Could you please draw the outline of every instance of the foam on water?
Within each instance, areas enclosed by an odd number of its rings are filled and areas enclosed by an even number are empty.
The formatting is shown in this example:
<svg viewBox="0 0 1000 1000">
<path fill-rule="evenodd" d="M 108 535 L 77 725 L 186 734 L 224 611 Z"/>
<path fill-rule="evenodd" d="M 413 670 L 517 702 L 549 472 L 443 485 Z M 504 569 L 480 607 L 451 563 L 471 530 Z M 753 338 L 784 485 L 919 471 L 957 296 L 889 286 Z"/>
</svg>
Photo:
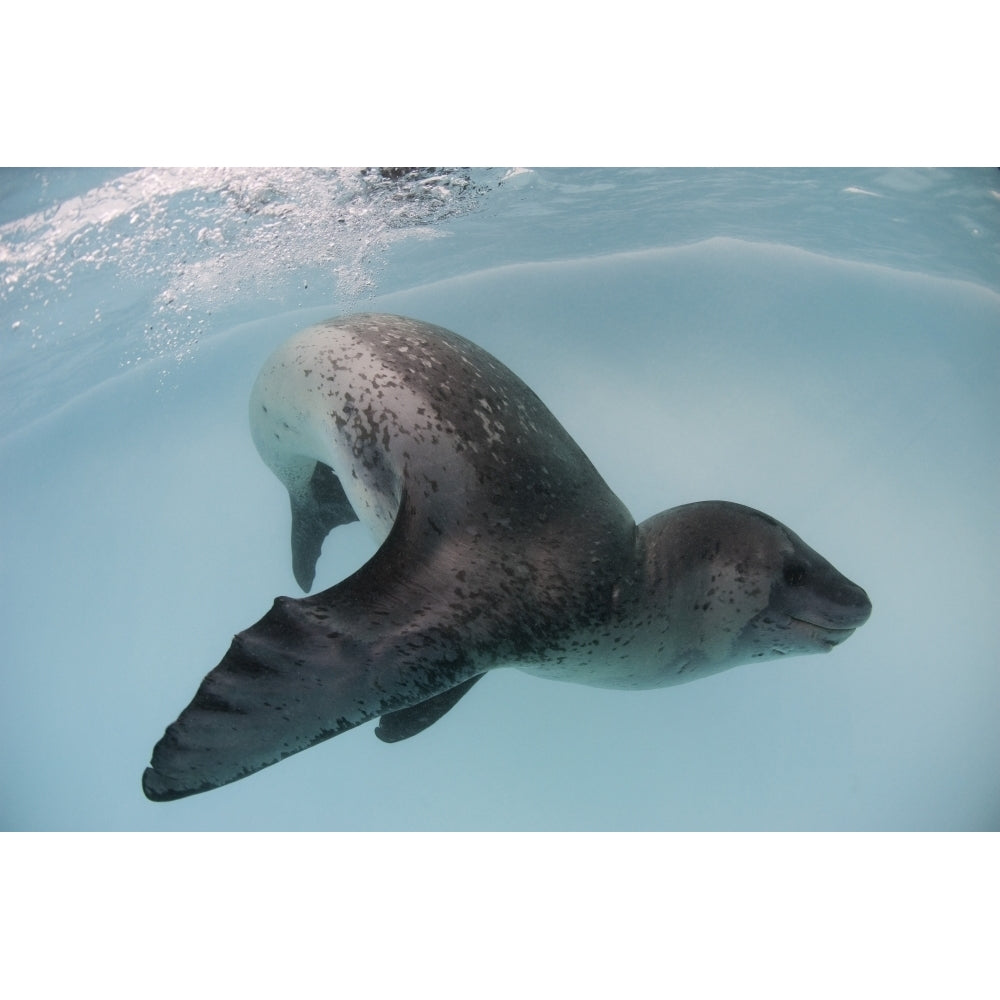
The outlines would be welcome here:
<svg viewBox="0 0 1000 1000">
<path fill-rule="evenodd" d="M 500 179 L 496 172 L 419 169 L 175 169 L 125 171 L 85 191 L 61 199 L 39 194 L 44 207 L 0 224 L 0 305 L 7 320 L 0 332 L 5 360 L 0 420 L 8 430 L 44 412 L 47 396 L 75 394 L 119 371 L 152 360 L 166 376 L 195 353 L 198 343 L 229 326 L 250 301 L 286 308 L 291 294 L 299 305 L 318 298 L 349 305 L 371 293 L 387 250 L 405 238 L 435 238 L 435 224 L 474 210 L 488 185 Z M 87 181 L 86 174 L 69 178 L 28 171 L 8 171 L 6 201 L 25 208 L 24 189 L 37 177 L 43 189 Z"/>
</svg>

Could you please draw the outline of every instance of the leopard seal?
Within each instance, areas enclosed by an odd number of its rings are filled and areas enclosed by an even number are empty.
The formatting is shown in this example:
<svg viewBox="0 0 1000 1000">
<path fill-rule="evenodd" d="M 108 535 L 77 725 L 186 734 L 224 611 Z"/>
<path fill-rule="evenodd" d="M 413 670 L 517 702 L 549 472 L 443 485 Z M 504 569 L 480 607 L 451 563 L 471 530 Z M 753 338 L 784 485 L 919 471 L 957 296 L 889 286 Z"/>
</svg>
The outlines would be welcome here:
<svg viewBox="0 0 1000 1000">
<path fill-rule="evenodd" d="M 867 620 L 872 607 L 866 594 L 776 519 L 727 500 L 693 503 L 665 511 L 638 525 L 570 436 L 529 387 L 488 352 L 444 328 L 396 315 L 360 314 L 312 325 L 278 348 L 264 365 L 250 395 L 252 437 L 262 458 L 289 491 L 293 574 L 308 592 L 323 541 L 333 528 L 360 518 L 381 544 L 374 556 L 357 571 L 326 591 L 298 599 L 279 597 L 261 620 L 235 637 L 225 656 L 156 746 L 142 780 L 145 796 L 156 801 L 176 799 L 227 784 L 379 716 L 378 737 L 389 742 L 408 738 L 438 720 L 489 670 L 510 665 L 542 677 L 610 688 L 649 689 L 694 680 L 743 663 L 831 650 Z"/>
</svg>

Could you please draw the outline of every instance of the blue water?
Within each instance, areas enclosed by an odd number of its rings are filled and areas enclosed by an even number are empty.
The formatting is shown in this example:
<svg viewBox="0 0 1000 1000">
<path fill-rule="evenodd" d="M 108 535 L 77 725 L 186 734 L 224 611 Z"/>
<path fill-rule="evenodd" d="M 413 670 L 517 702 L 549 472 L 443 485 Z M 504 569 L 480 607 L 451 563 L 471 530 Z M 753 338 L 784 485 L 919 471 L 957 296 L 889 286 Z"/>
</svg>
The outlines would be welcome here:
<svg viewBox="0 0 1000 1000">
<path fill-rule="evenodd" d="M 1000 828 L 1000 680 L 996 602 L 1000 340 L 1000 173 L 988 170 L 630 171 L 626 170 L 457 171 L 392 180 L 351 172 L 0 171 L 0 512 L 2 676 L 0 695 L 0 826 L 12 830 L 993 830 Z M 686 686 L 636 694 L 548 682 L 511 670 L 493 672 L 431 730 L 403 744 L 382 745 L 365 725 L 233 785 L 171 804 L 147 803 L 138 783 L 154 744 L 240 630 L 258 619 L 277 594 L 297 595 L 288 552 L 287 497 L 251 445 L 245 403 L 256 371 L 274 346 L 308 323 L 353 309 L 396 311 L 448 327 L 482 344 L 525 379 L 563 422 L 638 520 L 686 501 L 729 498 L 775 515 L 870 593 L 872 620 L 832 654 L 742 667 Z M 330 586 L 370 556 L 373 544 L 356 524 L 328 539 L 315 585 Z"/>
</svg>

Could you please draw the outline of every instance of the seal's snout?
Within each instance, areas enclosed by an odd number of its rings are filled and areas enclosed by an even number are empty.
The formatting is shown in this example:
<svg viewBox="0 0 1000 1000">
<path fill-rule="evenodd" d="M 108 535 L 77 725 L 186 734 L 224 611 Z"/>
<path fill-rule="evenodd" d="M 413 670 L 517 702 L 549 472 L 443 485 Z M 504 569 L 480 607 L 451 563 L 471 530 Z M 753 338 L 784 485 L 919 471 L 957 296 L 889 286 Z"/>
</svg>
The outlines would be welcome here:
<svg viewBox="0 0 1000 1000">
<path fill-rule="evenodd" d="M 840 630 L 855 629 L 865 623 L 871 615 L 872 605 L 869 597 L 865 590 L 847 578 L 825 560 L 813 553 L 809 571 L 804 573 L 802 579 L 790 580 L 787 570 L 785 574 L 786 591 L 795 609 L 791 613 L 795 616 L 826 628 Z"/>
<path fill-rule="evenodd" d="M 856 598 L 851 609 L 854 616 L 852 623 L 852 627 L 857 627 L 865 623 L 870 617 L 872 610 L 872 604 L 866 592 L 861 588 L 854 585 L 854 589 L 856 592 Z"/>
<path fill-rule="evenodd" d="M 844 584 L 836 598 L 837 610 L 829 616 L 835 621 L 835 627 L 843 629 L 854 629 L 864 624 L 870 617 L 872 610 L 872 604 L 865 590 L 853 583 L 845 579 Z"/>
</svg>

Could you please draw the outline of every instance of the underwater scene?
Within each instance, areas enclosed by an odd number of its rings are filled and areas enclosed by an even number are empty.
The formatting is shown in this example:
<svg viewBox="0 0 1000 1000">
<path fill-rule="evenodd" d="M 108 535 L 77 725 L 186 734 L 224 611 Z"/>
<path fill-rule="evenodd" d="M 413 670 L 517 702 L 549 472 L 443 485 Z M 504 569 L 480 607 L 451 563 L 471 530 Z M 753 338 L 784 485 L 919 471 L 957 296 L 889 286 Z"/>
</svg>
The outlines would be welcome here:
<svg viewBox="0 0 1000 1000">
<path fill-rule="evenodd" d="M 8 831 L 994 831 L 1000 827 L 996 566 L 1000 563 L 1000 172 L 992 169 L 0 169 L 0 828 Z M 330 409 L 275 379 L 254 409 L 257 376 L 288 338 L 329 320 L 362 312 L 407 317 L 366 326 L 368 337 L 317 354 L 331 385 L 345 372 L 392 396 L 385 409 L 395 440 L 431 405 L 439 425 L 415 458 L 407 453 L 405 491 L 389 434 L 338 439 L 344 413 L 360 428 L 365 409 L 341 386 Z M 267 698 L 292 689 L 286 668 L 318 687 L 351 655 L 368 693 L 343 695 L 308 732 L 293 721 L 260 723 L 263 697 L 250 674 L 279 671 Z M 307 635 L 276 625 L 262 647 L 252 632 L 232 649 L 251 649 L 224 689 L 203 682 L 234 641 L 277 607 L 332 613 L 341 623 Z M 709 555 L 687 542 L 710 515 L 751 508 L 766 515 L 711 529 L 733 555 L 732 614 L 702 574 Z M 653 560 L 640 526 L 660 512 L 712 500 Z M 389 344 L 429 371 L 418 399 L 409 377 L 385 378 Z M 488 551 L 459 509 L 495 527 L 498 543 Z M 199 692 L 201 715 L 153 749 Z M 387 645 L 403 633 L 411 640 L 404 670 Z M 670 682 L 648 678 L 649 663 L 675 671 Z M 427 567 L 448 559 L 448 589 Z M 266 405 L 285 407 L 263 431 Z"/>
</svg>

